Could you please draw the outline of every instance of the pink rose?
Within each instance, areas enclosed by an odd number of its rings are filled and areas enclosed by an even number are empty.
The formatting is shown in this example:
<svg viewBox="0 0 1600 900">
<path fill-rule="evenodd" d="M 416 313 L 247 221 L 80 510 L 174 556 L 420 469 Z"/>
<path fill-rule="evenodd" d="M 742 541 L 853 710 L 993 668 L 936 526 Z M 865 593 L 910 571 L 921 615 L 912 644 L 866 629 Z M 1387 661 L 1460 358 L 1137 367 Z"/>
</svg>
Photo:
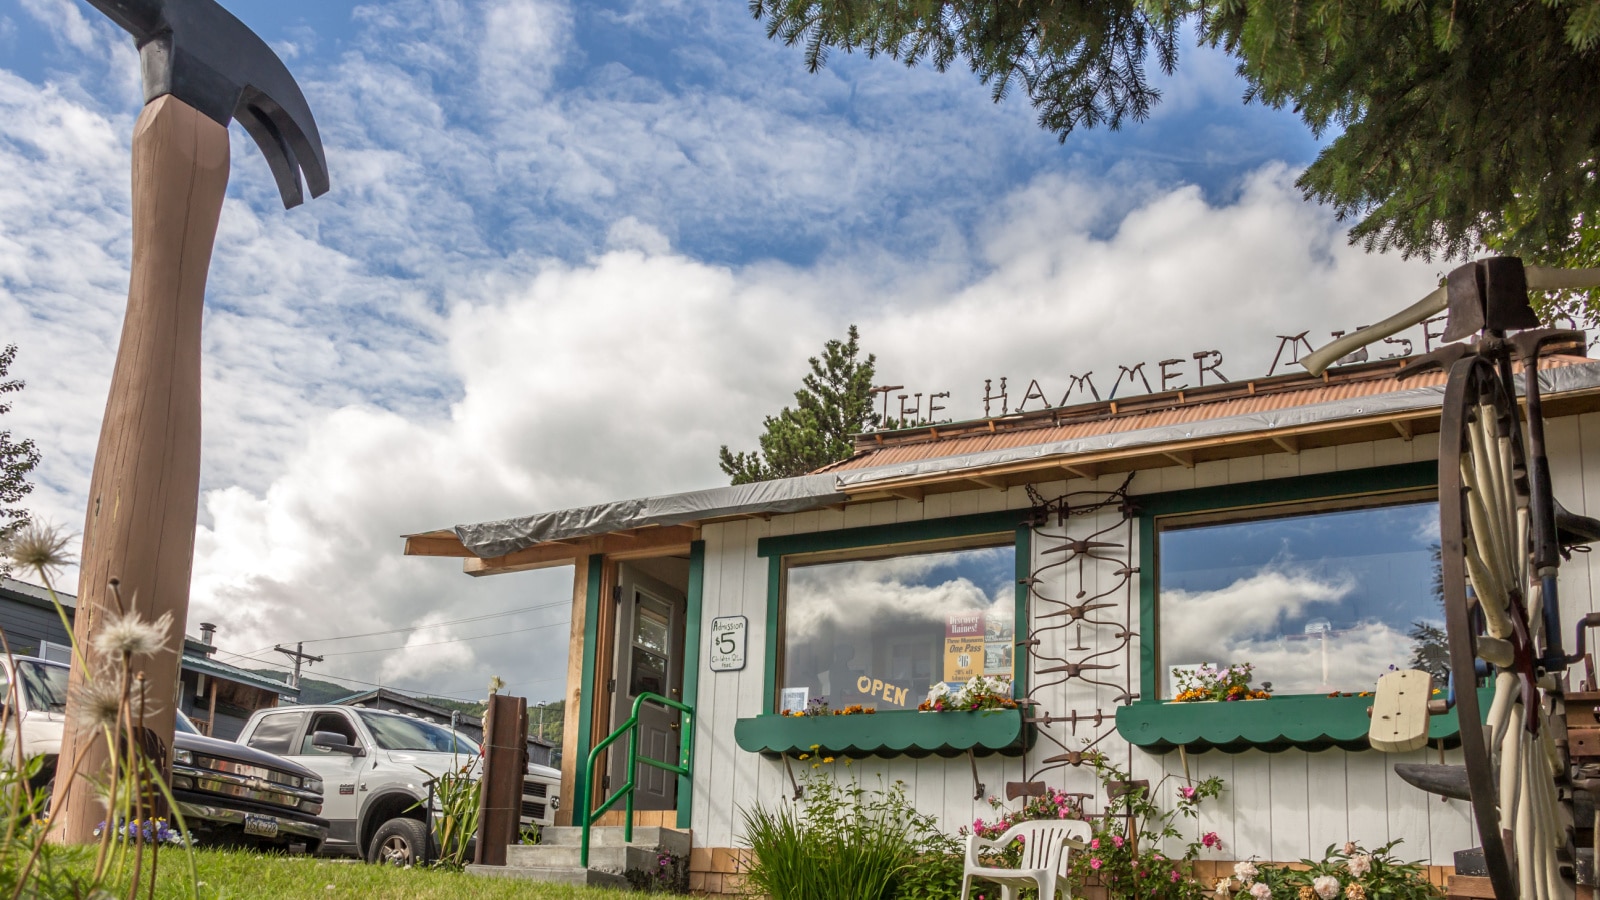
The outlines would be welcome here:
<svg viewBox="0 0 1600 900">
<path fill-rule="evenodd" d="M 1196 789 L 1191 786 L 1184 786 L 1179 789 L 1180 795 L 1185 799 L 1193 799 L 1196 794 Z"/>
<path fill-rule="evenodd" d="M 1091 849 L 1100 849 L 1100 842 L 1098 838 L 1096 838 L 1091 840 L 1090 845 Z"/>
<path fill-rule="evenodd" d="M 1090 863 L 1091 869 L 1096 870 L 1100 869 L 1102 864 L 1101 860 L 1097 857 L 1092 857 Z"/>
<path fill-rule="evenodd" d="M 1113 835 L 1111 839 L 1114 844 L 1117 848 L 1121 848 L 1125 842 L 1123 838 L 1119 835 Z"/>
<path fill-rule="evenodd" d="M 1202 845 L 1208 848 L 1219 847 L 1221 843 L 1220 836 L 1215 832 L 1207 832 L 1202 837 Z"/>
</svg>

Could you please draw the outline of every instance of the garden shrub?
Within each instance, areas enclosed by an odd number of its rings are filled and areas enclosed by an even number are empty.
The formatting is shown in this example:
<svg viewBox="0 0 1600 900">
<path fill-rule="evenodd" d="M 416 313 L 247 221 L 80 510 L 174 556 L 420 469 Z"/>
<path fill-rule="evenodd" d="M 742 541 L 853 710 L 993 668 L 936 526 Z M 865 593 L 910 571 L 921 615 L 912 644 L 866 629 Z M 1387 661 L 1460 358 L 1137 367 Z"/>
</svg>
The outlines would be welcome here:
<svg viewBox="0 0 1600 900">
<path fill-rule="evenodd" d="M 1197 900 L 1207 895 L 1209 889 L 1192 878 L 1192 863 L 1202 850 L 1221 848 L 1220 838 L 1212 831 L 1187 844 L 1181 857 L 1173 858 L 1159 848 L 1182 835 L 1174 823 L 1179 817 L 1196 818 L 1201 802 L 1219 795 L 1224 783 L 1216 777 L 1179 787 L 1177 805 L 1163 811 L 1152 796 L 1167 779 L 1150 788 L 1131 785 L 1129 775 L 1100 757 L 1095 762 L 1095 771 L 1109 799 L 1102 814 L 1087 817 L 1093 830 L 1090 846 L 1072 856 L 1070 870 L 1073 883 L 1078 886 L 1095 877 L 1105 888 L 1108 898 L 1148 900 Z"/>
<path fill-rule="evenodd" d="M 749 887 L 776 900 L 889 900 L 902 897 L 926 900 L 960 894 L 960 843 L 940 830 L 935 819 L 917 811 L 907 796 L 904 783 L 897 781 L 885 788 L 867 789 L 851 778 L 839 783 L 823 765 L 834 762 L 831 757 L 813 764 L 819 771 L 805 781 L 803 800 L 770 807 L 760 805 L 742 811 L 746 844 L 753 852 L 745 873 Z M 955 894 L 945 893 L 950 867 L 954 867 Z"/>
<path fill-rule="evenodd" d="M 1440 900 L 1446 893 L 1428 881 L 1422 864 L 1402 862 L 1390 852 L 1400 841 L 1396 839 L 1370 852 L 1349 841 L 1341 850 L 1330 844 L 1321 861 L 1301 860 L 1299 869 L 1277 864 L 1257 864 L 1251 861 L 1237 863 L 1233 877 L 1222 879 L 1214 886 L 1215 896 L 1224 900 L 1235 895 L 1241 900 Z"/>
</svg>

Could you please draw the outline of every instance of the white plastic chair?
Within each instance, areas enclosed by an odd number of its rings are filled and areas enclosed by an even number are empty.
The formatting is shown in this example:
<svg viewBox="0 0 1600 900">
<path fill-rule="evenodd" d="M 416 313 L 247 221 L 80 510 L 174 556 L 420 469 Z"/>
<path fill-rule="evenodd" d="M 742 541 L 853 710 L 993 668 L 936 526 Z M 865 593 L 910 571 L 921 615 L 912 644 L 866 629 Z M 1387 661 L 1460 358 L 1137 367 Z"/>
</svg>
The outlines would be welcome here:
<svg viewBox="0 0 1600 900">
<path fill-rule="evenodd" d="M 1070 850 L 1080 850 L 1086 847 L 1091 837 L 1089 823 L 1073 820 L 1032 820 L 1014 825 L 994 840 L 985 840 L 974 834 L 969 836 L 965 861 L 961 900 L 968 900 L 973 880 L 977 878 L 1000 884 L 1002 900 L 1016 900 L 1019 888 L 1026 886 L 1037 887 L 1040 900 L 1055 900 L 1058 888 L 1066 888 L 1065 879 Z M 1022 839 L 1022 859 L 1016 869 L 983 866 L 978 854 L 982 848 L 1002 849 L 1018 838 Z"/>
</svg>

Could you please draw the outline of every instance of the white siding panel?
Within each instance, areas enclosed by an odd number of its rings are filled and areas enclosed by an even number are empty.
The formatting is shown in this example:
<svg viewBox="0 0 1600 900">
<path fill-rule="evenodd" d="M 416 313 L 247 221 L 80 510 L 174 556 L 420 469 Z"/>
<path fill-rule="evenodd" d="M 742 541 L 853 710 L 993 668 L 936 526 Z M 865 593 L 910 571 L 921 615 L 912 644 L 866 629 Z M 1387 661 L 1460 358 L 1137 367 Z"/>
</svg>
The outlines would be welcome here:
<svg viewBox="0 0 1600 900">
<path fill-rule="evenodd" d="M 1387 772 L 1391 764 L 1389 755 L 1368 751 L 1350 753 L 1347 758 L 1345 791 L 1342 799 L 1348 823 L 1348 839 L 1360 843 L 1369 848 L 1380 846 L 1389 840 L 1388 801 L 1388 785 Z M 1341 798 L 1331 795 L 1327 801 L 1330 805 L 1339 803 Z"/>
<path fill-rule="evenodd" d="M 1307 753 L 1307 806 L 1312 812 L 1309 822 L 1308 845 L 1313 858 L 1319 858 L 1328 845 L 1341 845 L 1348 839 L 1349 829 L 1348 814 L 1340 802 L 1346 796 L 1347 774 L 1347 759 L 1351 754 L 1340 748 Z"/>
<path fill-rule="evenodd" d="M 1427 859 L 1452 858 L 1449 852 L 1434 853 L 1429 828 L 1428 804 L 1438 800 L 1402 781 L 1389 765 L 1387 769 L 1389 807 L 1388 812 L 1390 840 L 1401 840 L 1395 855 L 1405 859 Z M 1388 763 L 1428 763 L 1430 751 L 1421 750 L 1405 754 L 1387 754 Z M 1452 847 L 1448 851 L 1464 848 Z"/>
<path fill-rule="evenodd" d="M 1291 749 L 1268 755 L 1271 787 L 1270 821 L 1272 829 L 1270 859 L 1278 861 L 1298 860 L 1310 855 L 1309 823 L 1311 815 L 1308 788 L 1308 755 L 1304 750 Z"/>
<path fill-rule="evenodd" d="M 1234 780 L 1230 786 L 1234 796 L 1235 818 L 1235 853 L 1239 859 L 1275 859 L 1272 854 L 1272 782 L 1267 776 L 1269 755 L 1257 750 L 1249 750 L 1235 756 Z"/>
</svg>

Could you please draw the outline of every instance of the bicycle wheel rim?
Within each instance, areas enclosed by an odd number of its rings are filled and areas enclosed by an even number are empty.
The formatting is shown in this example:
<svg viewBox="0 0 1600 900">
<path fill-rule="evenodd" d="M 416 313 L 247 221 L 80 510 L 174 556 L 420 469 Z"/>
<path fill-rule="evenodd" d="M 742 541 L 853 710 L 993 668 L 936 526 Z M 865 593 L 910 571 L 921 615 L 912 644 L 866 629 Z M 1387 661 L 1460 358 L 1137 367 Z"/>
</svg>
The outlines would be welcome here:
<svg viewBox="0 0 1600 900">
<path fill-rule="evenodd" d="M 1543 876 L 1553 862 L 1545 843 L 1537 843 L 1539 859 L 1526 859 L 1531 842 L 1524 838 L 1524 858 L 1518 859 L 1515 830 L 1519 811 L 1533 808 L 1525 800 L 1526 770 L 1542 763 L 1517 734 L 1505 745 L 1506 728 L 1494 732 L 1491 746 L 1476 688 L 1481 638 L 1495 636 L 1527 651 L 1532 642 L 1525 617 L 1519 627 L 1511 595 L 1515 592 L 1526 610 L 1528 584 L 1526 523 L 1518 520 L 1527 506 L 1526 468 L 1516 407 L 1497 378 L 1493 363 L 1473 356 L 1454 365 L 1447 384 L 1441 424 L 1439 465 L 1442 569 L 1446 621 L 1462 746 L 1474 815 L 1489 877 L 1498 898 L 1544 897 Z M 1502 701 L 1514 728 L 1528 715 L 1541 718 L 1537 696 L 1531 709 L 1524 700 L 1524 673 L 1514 670 L 1515 682 L 1495 678 L 1496 690 L 1517 692 Z M 1538 825 L 1523 818 L 1524 830 Z M 1503 443 L 1491 439 L 1496 432 L 1505 439 Z M 1466 592 L 1472 583 L 1474 598 Z"/>
</svg>

